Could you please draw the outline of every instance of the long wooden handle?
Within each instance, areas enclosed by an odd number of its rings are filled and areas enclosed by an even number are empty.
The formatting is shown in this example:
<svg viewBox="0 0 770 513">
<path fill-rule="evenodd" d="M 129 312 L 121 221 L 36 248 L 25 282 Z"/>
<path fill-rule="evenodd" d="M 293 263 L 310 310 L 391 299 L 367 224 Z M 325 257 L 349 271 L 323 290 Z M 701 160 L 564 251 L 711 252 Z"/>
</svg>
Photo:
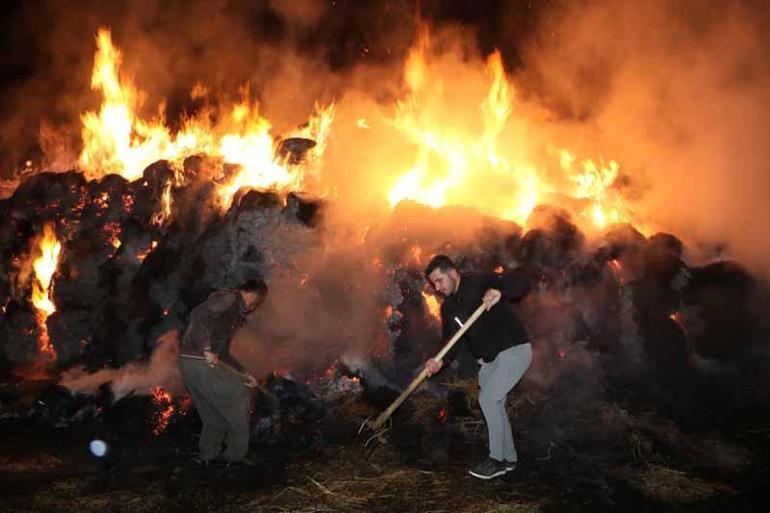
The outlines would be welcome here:
<svg viewBox="0 0 770 513">
<path fill-rule="evenodd" d="M 215 366 L 219 367 L 236 377 L 242 381 L 248 380 L 249 375 L 220 360 Z M 280 400 L 266 388 L 258 384 L 253 388 L 255 388 L 268 397 L 276 401 Z M 180 357 L 198 360 L 206 360 L 203 356 L 181 354 Z"/>
<path fill-rule="evenodd" d="M 373 430 L 378 430 L 382 425 L 393 413 L 414 391 L 427 377 L 427 370 L 424 366 L 422 371 L 416 376 L 407 388 L 393 401 L 389 407 L 385 410 L 373 421 L 368 423 Z M 433 358 L 440 361 L 446 354 L 460 339 L 473 324 L 486 310 L 486 304 L 482 303 L 474 312 L 454 335 Z"/>
</svg>

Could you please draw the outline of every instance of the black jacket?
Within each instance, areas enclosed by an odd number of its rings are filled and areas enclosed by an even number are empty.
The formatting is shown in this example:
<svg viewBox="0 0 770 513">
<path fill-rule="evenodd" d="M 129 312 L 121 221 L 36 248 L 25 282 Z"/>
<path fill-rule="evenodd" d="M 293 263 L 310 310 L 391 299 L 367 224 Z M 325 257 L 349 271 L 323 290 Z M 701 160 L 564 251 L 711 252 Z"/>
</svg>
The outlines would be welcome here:
<svg viewBox="0 0 770 513">
<path fill-rule="evenodd" d="M 454 335 L 478 307 L 486 291 L 490 289 L 499 289 L 502 295 L 501 300 L 488 311 L 483 313 L 461 339 L 445 357 L 447 363 L 454 359 L 461 344 L 468 344 L 473 356 L 488 362 L 493 361 L 500 352 L 513 346 L 529 342 L 529 334 L 518 318 L 511 303 L 522 299 L 530 289 L 529 279 L 520 269 L 504 274 L 465 274 L 461 276 L 458 290 L 445 298 L 441 306 L 442 328 L 442 336 L 444 344 Z"/>
<path fill-rule="evenodd" d="M 222 361 L 241 371 L 245 370 L 229 352 L 230 342 L 235 330 L 244 322 L 245 304 L 239 290 L 222 289 L 214 292 L 202 303 L 193 309 L 191 314 L 190 323 L 184 335 L 181 350 L 182 354 L 201 355 L 206 348 L 219 356 Z"/>
</svg>

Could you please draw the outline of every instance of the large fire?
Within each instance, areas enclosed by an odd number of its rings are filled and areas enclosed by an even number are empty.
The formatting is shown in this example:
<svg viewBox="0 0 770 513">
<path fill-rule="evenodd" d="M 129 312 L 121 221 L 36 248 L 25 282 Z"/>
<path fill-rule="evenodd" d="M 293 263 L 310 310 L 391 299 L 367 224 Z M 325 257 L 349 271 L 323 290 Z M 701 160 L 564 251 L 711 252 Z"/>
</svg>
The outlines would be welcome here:
<svg viewBox="0 0 770 513">
<path fill-rule="evenodd" d="M 620 194 L 614 187 L 621 168 L 618 162 L 577 158 L 569 149 L 559 148 L 548 151 L 551 162 L 536 164 L 527 125 L 523 117 L 516 117 L 513 88 L 507 79 L 500 53 L 495 50 L 486 60 L 487 88 L 485 92 L 452 76 L 454 63 L 432 62 L 428 56 L 429 38 L 427 30 L 423 29 L 405 64 L 404 79 L 407 97 L 397 104 L 395 116 L 390 121 L 416 148 L 416 158 L 396 179 L 387 195 L 392 207 L 406 198 L 429 206 L 464 205 L 525 225 L 533 209 L 540 203 L 568 200 L 568 208 L 588 232 L 603 228 L 610 224 L 635 220 Z M 454 77 L 458 83 L 449 83 Z"/>
<path fill-rule="evenodd" d="M 37 312 L 38 321 L 40 333 L 39 340 L 41 354 L 55 358 L 55 352 L 49 340 L 46 321 L 49 316 L 57 310 L 52 299 L 52 277 L 56 270 L 61 249 L 61 245 L 57 238 L 52 224 L 48 223 L 44 225 L 43 235 L 39 243 L 39 256 L 32 262 L 35 275 L 32 281 L 32 292 L 31 301 Z"/>
<path fill-rule="evenodd" d="M 258 105 L 243 93 L 241 102 L 234 105 L 223 115 L 208 107 L 204 108 L 195 116 L 184 120 L 181 130 L 174 134 L 166 127 L 162 113 L 153 119 L 142 119 L 138 113 L 146 97 L 134 84 L 132 80 L 120 73 L 122 54 L 113 44 L 109 29 L 100 29 L 97 35 L 97 48 L 90 87 L 102 93 L 103 101 L 98 111 L 86 112 L 82 117 L 82 136 L 83 146 L 79 161 L 80 168 L 92 179 L 111 173 L 119 174 L 130 180 L 138 179 L 146 167 L 162 158 L 180 166 L 182 159 L 192 155 L 203 154 L 221 158 L 227 163 L 235 165 L 237 170 L 222 179 L 219 191 L 223 206 L 228 206 L 233 194 L 241 187 L 270 188 L 284 190 L 300 188 L 306 175 L 277 154 L 276 142 L 270 133 L 271 123 L 260 115 Z M 303 130 L 291 135 L 306 137 L 315 141 L 312 156 L 317 157 L 322 153 L 333 116 L 333 104 L 325 107 L 318 106 L 314 115 Z M 205 98 L 207 94 L 205 87 L 197 85 L 190 95 L 196 99 Z M 169 192 L 164 191 L 164 203 Z"/>
<path fill-rule="evenodd" d="M 390 186 L 382 193 L 392 208 L 406 198 L 429 206 L 462 205 L 524 225 L 536 205 L 555 201 L 570 211 L 585 231 L 600 230 L 615 222 L 638 222 L 615 185 L 621 169 L 617 161 L 577 157 L 576 153 L 549 141 L 545 162 L 542 148 L 535 150 L 525 115 L 517 112 L 513 88 L 506 75 L 500 53 L 495 51 L 486 58 L 486 82 L 462 78 L 452 81 L 456 65 L 430 53 L 430 32 L 423 26 L 403 68 L 404 94 L 384 121 L 415 150 L 413 160 L 393 160 Z M 149 164 L 165 158 L 178 168 L 185 157 L 202 153 L 233 165 L 215 177 L 220 203 L 226 208 L 239 188 L 246 187 L 296 190 L 314 185 L 322 175 L 322 158 L 335 114 L 334 103 L 317 107 L 307 124 L 287 137 L 302 137 L 316 142 L 302 166 L 279 153 L 280 142 L 271 133 L 271 123 L 260 114 L 259 106 L 244 91 L 240 102 L 220 110 L 207 105 L 208 89 L 198 83 L 190 96 L 205 103 L 196 115 L 183 120 L 179 131 L 173 133 L 166 125 L 161 111 L 154 119 L 144 119 L 138 114 L 146 97 L 121 70 L 121 53 L 113 44 L 109 29 L 98 31 L 91 86 L 102 94 L 103 101 L 98 111 L 86 112 L 82 117 L 82 150 L 78 164 L 91 179 L 115 172 L 133 181 Z M 170 182 L 163 191 L 162 207 L 153 222 L 160 225 L 170 218 Z M 355 125 L 367 131 L 373 129 L 365 117 L 356 117 Z M 326 183 L 327 190 L 336 188 L 334 183 Z"/>
</svg>

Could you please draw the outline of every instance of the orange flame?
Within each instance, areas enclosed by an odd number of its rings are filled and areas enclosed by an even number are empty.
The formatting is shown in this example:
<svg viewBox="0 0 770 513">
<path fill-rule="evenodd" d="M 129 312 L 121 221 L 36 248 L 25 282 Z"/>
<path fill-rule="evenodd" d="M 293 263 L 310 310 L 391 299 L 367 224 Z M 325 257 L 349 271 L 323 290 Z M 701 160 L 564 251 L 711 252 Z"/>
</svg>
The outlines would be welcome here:
<svg viewBox="0 0 770 513">
<path fill-rule="evenodd" d="M 91 88 L 102 93 L 103 101 L 98 112 L 87 112 L 81 116 L 83 146 L 79 160 L 80 166 L 89 178 L 97 178 L 108 173 L 119 174 L 130 180 L 139 178 L 143 170 L 153 162 L 164 159 L 179 167 L 184 157 L 201 154 L 222 158 L 224 162 L 238 166 L 236 171 L 222 180 L 219 192 L 222 207 L 228 207 L 235 192 L 242 187 L 271 188 L 283 190 L 300 188 L 311 169 L 285 164 L 276 154 L 276 144 L 270 132 L 271 123 L 259 114 L 258 103 L 250 101 L 247 92 L 242 92 L 242 100 L 222 115 L 206 107 L 196 117 L 185 120 L 181 130 L 174 134 L 166 127 L 162 115 L 146 120 L 139 117 L 137 110 L 142 107 L 146 96 L 134 84 L 131 78 L 120 73 L 122 54 L 113 44 L 110 31 L 102 27 L 96 35 L 97 48 L 92 75 Z M 316 107 L 316 112 L 305 127 L 293 135 L 312 138 L 317 144 L 309 153 L 316 160 L 322 155 L 333 118 L 333 105 Z M 194 98 L 202 98 L 207 92 L 203 86 L 197 85 L 191 93 Z"/>
<path fill-rule="evenodd" d="M 435 319 L 440 321 L 441 317 L 441 306 L 438 300 L 435 295 L 429 294 L 423 291 L 421 293 L 424 299 L 426 305 L 431 316 Z"/>
<path fill-rule="evenodd" d="M 423 27 L 405 62 L 403 77 L 406 98 L 397 104 L 395 116 L 389 122 L 416 147 L 414 159 L 396 178 L 389 190 L 388 197 L 391 207 L 406 199 L 429 206 L 464 205 L 524 225 L 536 205 L 551 198 L 570 199 L 563 202 L 586 231 L 602 229 L 613 223 L 637 221 L 615 184 L 620 174 L 620 164 L 613 160 L 578 159 L 571 150 L 546 151 L 535 160 L 536 148 L 529 138 L 527 119 L 517 114 L 513 88 L 507 79 L 500 52 L 495 50 L 486 60 L 487 83 L 485 92 L 480 91 L 477 84 L 464 81 L 458 66 L 464 66 L 441 55 L 429 58 L 429 40 L 427 29 Z"/>
<path fill-rule="evenodd" d="M 136 254 L 137 259 L 141 262 L 156 248 L 158 244 L 157 241 L 152 241 L 150 247 L 149 247 L 144 251 Z"/>
<path fill-rule="evenodd" d="M 160 209 L 151 217 L 151 224 L 160 227 L 164 226 L 169 221 L 171 217 L 171 181 L 169 181 L 164 184 L 161 196 Z"/>
<path fill-rule="evenodd" d="M 55 351 L 49 339 L 46 321 L 49 316 L 57 310 L 52 299 L 53 292 L 52 279 L 57 267 L 61 249 L 61 245 L 57 238 L 52 224 L 48 223 L 44 225 L 43 235 L 39 245 L 40 255 L 34 260 L 33 267 L 35 275 L 32 284 L 32 294 L 31 301 L 37 312 L 38 323 L 40 332 L 39 339 L 39 345 L 41 353 L 55 357 Z"/>
</svg>

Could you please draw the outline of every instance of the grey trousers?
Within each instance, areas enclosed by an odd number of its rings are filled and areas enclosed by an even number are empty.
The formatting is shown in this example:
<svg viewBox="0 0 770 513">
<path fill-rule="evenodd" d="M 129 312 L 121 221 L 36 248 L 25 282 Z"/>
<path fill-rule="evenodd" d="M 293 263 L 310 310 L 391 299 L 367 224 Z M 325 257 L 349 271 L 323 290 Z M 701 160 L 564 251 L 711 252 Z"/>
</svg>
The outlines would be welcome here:
<svg viewBox="0 0 770 513">
<path fill-rule="evenodd" d="M 517 455 L 513 439 L 511 426 L 506 409 L 506 400 L 508 394 L 520 380 L 532 362 L 532 347 L 530 343 L 514 346 L 500 353 L 492 362 L 486 363 L 482 361 L 479 373 L 479 383 L 480 387 L 479 402 L 487 425 L 489 441 L 489 455 L 497 461 L 517 462 Z"/>
<path fill-rule="evenodd" d="M 250 395 L 246 386 L 237 378 L 221 368 L 208 366 L 205 361 L 180 358 L 179 363 L 180 372 L 185 385 L 190 393 L 194 404 L 202 421 L 202 430 L 199 441 L 199 456 L 201 460 L 210 461 L 222 454 L 225 459 L 232 461 L 244 459 L 248 451 L 249 439 L 249 425 Z M 223 442 L 225 446 L 224 453 L 222 449 Z"/>
</svg>

